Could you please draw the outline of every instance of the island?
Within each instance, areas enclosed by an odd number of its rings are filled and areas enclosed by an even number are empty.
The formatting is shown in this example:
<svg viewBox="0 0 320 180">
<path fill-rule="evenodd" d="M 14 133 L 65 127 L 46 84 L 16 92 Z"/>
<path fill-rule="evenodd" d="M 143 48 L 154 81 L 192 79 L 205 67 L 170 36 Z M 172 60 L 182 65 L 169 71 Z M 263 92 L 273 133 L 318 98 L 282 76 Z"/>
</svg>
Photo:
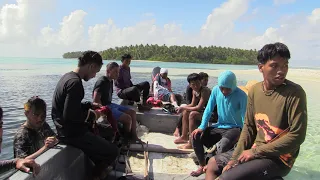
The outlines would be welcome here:
<svg viewBox="0 0 320 180">
<path fill-rule="evenodd" d="M 139 44 L 141 45 L 135 45 L 110 48 L 106 50 L 99 52 L 105 60 L 120 60 L 122 55 L 126 53 L 130 53 L 136 60 L 163 61 L 168 62 L 200 63 L 213 64 L 230 64 L 251 65 L 256 64 L 257 51 L 255 50 L 238 49 L 234 48 L 215 46 L 206 46 L 204 47 L 200 46 L 196 47 L 192 46 L 172 46 L 160 45 L 160 46 L 156 44 L 152 45 L 147 44 L 145 45 Z M 75 52 L 68 52 L 63 54 L 63 58 L 67 58 L 67 59 L 80 57 L 83 52 L 81 51 L 77 51 Z"/>
</svg>

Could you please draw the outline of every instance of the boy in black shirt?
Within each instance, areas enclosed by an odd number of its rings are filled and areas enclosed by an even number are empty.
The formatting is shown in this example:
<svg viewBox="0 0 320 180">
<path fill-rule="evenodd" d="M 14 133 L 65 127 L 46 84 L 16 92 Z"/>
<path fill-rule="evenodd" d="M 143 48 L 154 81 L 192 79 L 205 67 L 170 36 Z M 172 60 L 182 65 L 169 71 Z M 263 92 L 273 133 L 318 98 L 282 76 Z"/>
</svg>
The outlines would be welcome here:
<svg viewBox="0 0 320 180">
<path fill-rule="evenodd" d="M 82 56 L 78 58 L 78 67 L 73 71 L 69 72 L 62 76 L 57 85 L 54 94 L 52 102 L 52 118 L 55 124 L 58 133 L 59 139 L 62 142 L 80 149 L 93 160 L 96 166 L 95 173 L 101 174 L 106 166 L 111 164 L 116 158 L 119 152 L 117 146 L 98 136 L 97 136 L 90 132 L 85 122 L 86 118 L 86 113 L 88 109 L 95 109 L 102 106 L 98 104 L 89 102 L 81 102 L 84 97 L 84 88 L 82 84 L 82 79 L 87 81 L 95 77 L 97 72 L 99 72 L 103 63 L 102 58 L 99 53 L 92 51 L 85 51 Z M 95 112 L 97 116 L 101 115 L 96 110 Z"/>
<path fill-rule="evenodd" d="M 119 105 L 114 103 L 112 103 L 113 85 L 113 80 L 117 79 L 119 75 L 119 65 L 115 62 L 111 62 L 107 65 L 106 74 L 106 75 L 99 78 L 95 84 L 93 91 L 93 101 L 97 103 L 101 104 L 104 106 L 108 106 L 111 110 L 114 118 L 122 123 L 123 123 L 127 138 L 128 137 L 134 141 L 141 141 L 138 137 L 136 131 L 136 112 L 133 110 L 124 106 Z"/>
</svg>

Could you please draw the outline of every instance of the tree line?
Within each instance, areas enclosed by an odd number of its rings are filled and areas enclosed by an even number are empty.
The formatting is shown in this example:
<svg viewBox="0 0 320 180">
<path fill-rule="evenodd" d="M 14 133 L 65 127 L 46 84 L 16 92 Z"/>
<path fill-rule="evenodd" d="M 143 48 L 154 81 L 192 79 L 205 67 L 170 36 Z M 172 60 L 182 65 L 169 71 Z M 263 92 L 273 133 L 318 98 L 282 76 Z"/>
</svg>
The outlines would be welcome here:
<svg viewBox="0 0 320 180">
<path fill-rule="evenodd" d="M 200 46 L 196 47 L 188 46 L 171 46 L 169 47 L 164 44 L 160 46 L 156 44 L 154 45 L 150 45 L 148 44 L 144 45 L 135 45 L 111 48 L 101 51 L 100 53 L 104 59 L 109 60 L 120 60 L 122 55 L 126 53 L 130 53 L 135 59 L 140 60 L 162 61 L 169 62 L 180 62 L 218 64 L 236 64 L 247 65 L 256 64 L 257 51 L 255 50 L 236 49 L 227 47 L 213 46 L 204 47 Z M 76 52 L 68 52 L 63 54 L 63 58 L 77 58 L 82 55 L 82 51 L 78 51 Z"/>
</svg>

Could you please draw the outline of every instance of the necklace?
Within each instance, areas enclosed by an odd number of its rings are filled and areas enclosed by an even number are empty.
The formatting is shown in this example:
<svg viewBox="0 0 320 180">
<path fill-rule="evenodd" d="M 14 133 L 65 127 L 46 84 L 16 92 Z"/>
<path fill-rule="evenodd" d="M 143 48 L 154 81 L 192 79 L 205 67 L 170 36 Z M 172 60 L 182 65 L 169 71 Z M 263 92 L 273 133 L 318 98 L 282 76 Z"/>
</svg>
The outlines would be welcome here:
<svg viewBox="0 0 320 180">
<path fill-rule="evenodd" d="M 264 80 L 262 83 L 262 89 L 265 95 L 269 96 L 273 94 L 273 92 L 277 89 L 275 88 L 272 90 L 268 90 L 266 91 L 264 87 Z"/>
</svg>

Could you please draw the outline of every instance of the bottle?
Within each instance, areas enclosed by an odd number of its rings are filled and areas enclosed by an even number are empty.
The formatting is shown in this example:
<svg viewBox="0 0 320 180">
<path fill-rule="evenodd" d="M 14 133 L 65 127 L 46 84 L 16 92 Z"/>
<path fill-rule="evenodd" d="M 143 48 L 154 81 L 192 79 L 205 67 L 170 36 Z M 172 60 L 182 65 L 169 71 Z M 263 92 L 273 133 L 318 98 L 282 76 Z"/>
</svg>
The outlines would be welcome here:
<svg viewBox="0 0 320 180">
<path fill-rule="evenodd" d="M 154 100 L 157 101 L 158 99 L 158 83 L 156 80 L 154 83 L 154 89 L 153 87 L 154 93 Z"/>
</svg>

